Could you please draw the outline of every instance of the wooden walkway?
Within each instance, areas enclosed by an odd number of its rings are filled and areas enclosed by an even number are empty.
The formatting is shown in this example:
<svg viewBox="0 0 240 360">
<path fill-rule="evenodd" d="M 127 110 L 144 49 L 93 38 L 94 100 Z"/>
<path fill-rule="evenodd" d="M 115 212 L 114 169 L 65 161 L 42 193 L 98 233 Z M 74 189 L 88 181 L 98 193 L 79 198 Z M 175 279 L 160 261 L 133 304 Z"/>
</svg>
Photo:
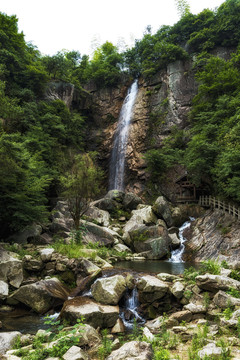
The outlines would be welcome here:
<svg viewBox="0 0 240 360">
<path fill-rule="evenodd" d="M 203 206 L 204 207 L 209 207 L 221 210 L 237 218 L 238 219 L 240 219 L 240 209 L 233 205 L 231 205 L 222 201 L 211 196 L 200 196 L 199 201 L 199 205 Z"/>
</svg>

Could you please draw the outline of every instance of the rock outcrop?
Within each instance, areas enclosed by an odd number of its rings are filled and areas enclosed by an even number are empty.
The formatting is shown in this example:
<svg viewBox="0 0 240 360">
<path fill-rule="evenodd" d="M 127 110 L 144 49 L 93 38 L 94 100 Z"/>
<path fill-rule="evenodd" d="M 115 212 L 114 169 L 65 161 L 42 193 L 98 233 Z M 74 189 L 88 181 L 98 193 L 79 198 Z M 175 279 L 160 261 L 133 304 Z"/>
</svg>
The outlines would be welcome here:
<svg viewBox="0 0 240 360">
<path fill-rule="evenodd" d="M 191 261 L 199 261 L 211 259 L 222 261 L 224 260 L 230 263 L 235 263 L 240 257 L 240 239 L 239 235 L 240 231 L 240 226 L 238 221 L 233 217 L 219 210 L 210 211 L 210 209 L 206 214 L 199 218 L 192 224 L 191 229 L 185 236 L 188 240 L 185 244 L 185 259 L 191 259 Z"/>
<path fill-rule="evenodd" d="M 95 300 L 101 303 L 111 305 L 117 305 L 123 294 L 126 289 L 126 282 L 123 276 L 121 275 L 116 275 L 111 277 L 99 279 L 92 285 L 91 289 L 93 297 Z"/>
<path fill-rule="evenodd" d="M 109 328 L 114 326 L 119 316 L 119 307 L 117 306 L 103 305 L 87 298 L 81 297 L 77 297 L 66 301 L 63 308 L 61 312 L 61 318 L 65 319 L 74 324 L 76 320 L 82 317 L 84 318 L 86 323 L 96 328 L 100 327 L 101 328 Z"/>
<path fill-rule="evenodd" d="M 56 299 L 61 299 L 63 303 L 63 301 L 67 299 L 69 293 L 57 278 L 53 278 L 48 280 L 42 280 L 38 282 L 31 284 L 22 286 L 11 295 L 10 298 L 18 301 L 26 305 L 38 313 L 44 313 L 51 309 Z"/>
<path fill-rule="evenodd" d="M 22 261 L 18 259 L 16 254 L 5 251 L 2 249 L 0 249 L 0 280 L 1 280 L 7 283 L 7 282 L 11 285 L 16 288 L 19 288 L 23 280 L 23 274 Z"/>
</svg>

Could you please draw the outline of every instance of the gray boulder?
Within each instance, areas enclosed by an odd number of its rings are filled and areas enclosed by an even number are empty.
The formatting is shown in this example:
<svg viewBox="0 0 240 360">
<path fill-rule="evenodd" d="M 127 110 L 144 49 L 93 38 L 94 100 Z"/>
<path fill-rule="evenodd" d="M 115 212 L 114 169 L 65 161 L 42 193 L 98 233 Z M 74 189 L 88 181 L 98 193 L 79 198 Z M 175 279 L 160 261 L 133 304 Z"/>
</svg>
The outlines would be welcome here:
<svg viewBox="0 0 240 360">
<path fill-rule="evenodd" d="M 76 346 L 72 346 L 63 356 L 63 359 L 66 360 L 88 360 L 88 356 L 80 347 Z"/>
<path fill-rule="evenodd" d="M 93 298 L 97 301 L 104 304 L 113 305 L 117 305 L 122 296 L 126 289 L 126 282 L 123 276 L 121 275 L 116 275 L 111 277 L 98 279 L 92 286 L 91 289 Z"/>
<path fill-rule="evenodd" d="M 168 202 L 164 196 L 159 196 L 161 197 L 158 197 L 154 204 L 152 208 L 154 212 L 158 217 L 163 218 L 166 223 L 168 226 L 169 227 L 173 226 L 173 221 L 171 213 L 170 203 Z"/>
<path fill-rule="evenodd" d="M 4 332 L 0 333 L 0 355 L 2 355 L 13 346 L 14 343 L 17 338 L 17 337 L 21 335 L 21 333 L 17 331 L 12 331 L 14 332 Z"/>
<path fill-rule="evenodd" d="M 46 249 L 42 249 L 39 251 L 41 260 L 44 262 L 52 261 L 51 260 L 52 254 L 54 253 L 54 249 L 52 248 L 44 248 Z"/>
<path fill-rule="evenodd" d="M 1 280 L 0 281 L 0 300 L 2 300 L 6 298 L 8 296 L 9 292 L 9 288 L 7 283 Z"/>
<path fill-rule="evenodd" d="M 103 226 L 108 227 L 110 224 L 110 216 L 109 212 L 98 208 L 94 206 L 90 206 L 84 215 L 88 217 L 90 222 L 93 220 L 97 222 L 97 224 Z"/>
<path fill-rule="evenodd" d="M 181 242 L 176 233 L 172 233 L 174 234 L 169 234 L 169 236 L 171 240 L 171 248 L 174 250 L 178 248 L 180 246 Z"/>
<path fill-rule="evenodd" d="M 115 238 L 120 238 L 119 234 L 112 230 L 106 227 L 103 227 L 87 221 L 81 221 L 81 222 L 84 226 L 86 228 L 86 232 L 83 235 L 83 242 L 87 243 L 91 242 L 96 243 L 94 242 L 99 242 L 100 245 L 110 246 L 114 244 Z"/>
<path fill-rule="evenodd" d="M 176 281 L 173 285 L 170 290 L 171 290 L 172 294 L 178 299 L 181 299 L 182 298 L 184 294 L 184 290 L 185 288 L 182 282 L 178 281 Z"/>
<path fill-rule="evenodd" d="M 196 281 L 199 288 L 209 291 L 215 292 L 219 290 L 230 290 L 230 288 L 233 288 L 237 290 L 240 290 L 240 281 L 223 276 L 219 275 L 206 274 L 204 275 L 200 275 L 196 277 Z"/>
<path fill-rule="evenodd" d="M 128 242 L 131 247 L 135 252 L 140 253 L 144 253 L 144 256 L 151 259 L 160 259 L 167 256 L 170 251 L 171 240 L 169 236 L 165 227 L 156 225 L 152 226 L 147 226 L 143 224 L 139 224 L 129 231 L 128 236 Z"/>
<path fill-rule="evenodd" d="M 100 327 L 101 328 L 109 328 L 114 326 L 119 316 L 119 306 L 113 306 L 100 304 L 88 298 L 84 297 L 78 297 L 66 301 L 60 314 L 61 318 L 65 319 L 71 323 L 75 325 L 77 319 L 84 317 L 86 323 L 96 328 Z"/>
<path fill-rule="evenodd" d="M 145 206 L 140 209 L 134 210 L 131 213 L 132 215 L 129 221 L 125 224 L 124 229 L 123 228 L 124 232 L 123 239 L 127 244 L 128 246 L 131 241 L 131 239 L 129 239 L 129 232 L 138 229 L 140 225 L 153 225 L 157 223 L 157 218 L 155 214 L 153 212 L 151 206 Z"/>
<path fill-rule="evenodd" d="M 19 288 L 23 280 L 23 274 L 22 261 L 21 261 L 17 258 L 17 254 L 8 252 L 1 249 L 0 254 L 0 280 L 1 280 L 5 282 L 9 282 L 9 284 L 16 288 Z"/>
<path fill-rule="evenodd" d="M 132 252 L 131 249 L 127 246 L 123 244 L 119 244 L 121 243 L 117 244 L 113 247 L 114 250 L 120 253 L 125 252 L 131 253 Z"/>
<path fill-rule="evenodd" d="M 146 342 L 135 341 L 131 341 L 126 343 L 121 347 L 117 350 L 113 351 L 106 359 L 107 360 L 135 360 L 133 359 L 140 360 L 149 360 L 153 359 L 153 353 L 151 345 Z"/>
<path fill-rule="evenodd" d="M 230 306 L 240 306 L 240 299 L 234 297 L 230 295 L 225 293 L 226 292 L 219 290 L 215 295 L 213 299 L 213 301 L 215 304 L 217 306 L 223 309 L 225 309 Z"/>
<path fill-rule="evenodd" d="M 199 305 L 192 303 L 190 303 L 184 306 L 185 311 L 186 310 L 191 311 L 192 314 L 197 314 L 204 313 L 206 312 L 206 308 L 204 306 L 200 304 Z"/>
<path fill-rule="evenodd" d="M 204 346 L 202 350 L 198 351 L 198 357 L 199 355 L 200 359 L 203 359 L 207 357 L 215 358 L 219 358 L 220 357 L 222 353 L 222 349 L 221 347 L 217 347 L 215 343 L 210 343 L 205 346 Z"/>
<path fill-rule="evenodd" d="M 105 198 L 113 200 L 119 203 L 122 203 L 125 196 L 125 193 L 123 191 L 117 190 L 111 190 L 106 194 Z"/>
<path fill-rule="evenodd" d="M 126 193 L 123 200 L 123 207 L 127 210 L 132 210 L 136 209 L 138 205 L 143 203 L 142 199 L 135 194 L 133 193 Z"/>
<path fill-rule="evenodd" d="M 51 309 L 56 299 L 67 300 L 69 293 L 66 289 L 57 278 L 53 278 L 48 280 L 42 280 L 38 282 L 31 284 L 22 286 L 9 297 L 18 301 L 28 306 L 38 313 L 44 313 Z"/>
<path fill-rule="evenodd" d="M 33 225 L 29 226 L 26 227 L 22 230 L 16 233 L 7 239 L 11 244 L 12 242 L 20 244 L 25 244 L 25 243 L 34 241 L 35 239 L 39 237 L 42 231 L 42 227 L 41 226 L 36 224 L 31 224 Z"/>
<path fill-rule="evenodd" d="M 139 291 L 139 299 L 141 303 L 150 303 L 154 302 L 154 301 L 162 298 L 167 292 L 169 288 L 167 284 L 155 277 L 150 275 L 146 275 L 141 277 L 139 281 L 137 283 L 137 287 Z"/>
</svg>

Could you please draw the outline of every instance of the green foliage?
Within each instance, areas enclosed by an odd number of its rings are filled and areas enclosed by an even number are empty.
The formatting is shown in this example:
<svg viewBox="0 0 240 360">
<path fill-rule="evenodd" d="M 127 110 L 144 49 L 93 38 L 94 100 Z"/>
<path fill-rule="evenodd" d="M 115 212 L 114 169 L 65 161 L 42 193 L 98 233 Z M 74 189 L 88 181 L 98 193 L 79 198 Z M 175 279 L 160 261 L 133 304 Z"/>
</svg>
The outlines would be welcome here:
<svg viewBox="0 0 240 360">
<path fill-rule="evenodd" d="M 109 330 L 106 329 L 102 330 L 102 345 L 99 347 L 98 352 L 99 360 L 103 360 L 111 353 L 112 349 L 112 343 L 111 339 L 108 338 L 108 331 Z"/>
<path fill-rule="evenodd" d="M 67 200 L 69 207 L 70 212 L 74 221 L 75 229 L 78 230 L 80 225 L 80 219 L 82 215 L 86 212 L 89 206 L 90 201 L 93 200 L 100 191 L 100 186 L 103 175 L 101 171 L 94 163 L 94 154 L 85 154 L 81 155 L 76 155 L 73 160 L 72 168 L 65 174 L 67 175 L 61 177 L 61 183 L 64 189 L 62 196 Z"/>
<path fill-rule="evenodd" d="M 189 268 L 184 270 L 183 276 L 185 281 L 191 283 L 195 283 L 195 281 L 196 277 L 200 274 L 199 273 L 194 267 L 189 267 Z"/>
<path fill-rule="evenodd" d="M 21 142 L 20 134 L 7 135 L 3 133 L 0 139 L 0 203 L 1 235 L 3 236 L 8 233 L 9 229 L 13 231 L 19 230 L 23 227 L 35 221 L 45 221 L 47 217 L 47 209 L 45 205 L 47 201 L 45 191 L 51 180 L 44 163 L 38 154 L 33 155 L 26 149 L 25 144 Z"/>
<path fill-rule="evenodd" d="M 240 281 L 240 271 L 236 270 L 232 270 L 230 276 L 232 278 L 238 281 Z"/>
<path fill-rule="evenodd" d="M 175 0 L 176 5 L 178 12 L 181 17 L 183 17 L 189 14 L 190 12 L 190 7 L 189 3 L 185 0 Z"/>
<path fill-rule="evenodd" d="M 230 306 L 228 306 L 223 312 L 225 319 L 228 320 L 232 317 L 233 312 L 233 308 Z"/>
<path fill-rule="evenodd" d="M 200 273 L 203 274 L 208 273 L 216 275 L 219 275 L 221 271 L 221 265 L 217 262 L 213 260 L 209 259 L 210 260 L 202 261 L 200 269 Z"/>
<path fill-rule="evenodd" d="M 240 339 L 240 317 L 238 318 L 237 327 L 237 334 Z"/>
<path fill-rule="evenodd" d="M 240 298 L 240 291 L 236 289 L 231 287 L 230 289 L 225 292 L 232 296 L 236 298 Z"/>
<path fill-rule="evenodd" d="M 154 360 L 170 360 L 170 353 L 167 349 L 161 348 L 155 352 L 154 353 Z"/>
<path fill-rule="evenodd" d="M 195 360 L 199 359 L 198 352 L 201 349 L 206 345 L 208 337 L 208 327 L 209 326 L 205 325 L 201 328 L 199 326 L 198 332 L 195 334 L 194 335 L 192 341 L 191 346 L 188 350 L 188 359 L 191 360 Z"/>
</svg>

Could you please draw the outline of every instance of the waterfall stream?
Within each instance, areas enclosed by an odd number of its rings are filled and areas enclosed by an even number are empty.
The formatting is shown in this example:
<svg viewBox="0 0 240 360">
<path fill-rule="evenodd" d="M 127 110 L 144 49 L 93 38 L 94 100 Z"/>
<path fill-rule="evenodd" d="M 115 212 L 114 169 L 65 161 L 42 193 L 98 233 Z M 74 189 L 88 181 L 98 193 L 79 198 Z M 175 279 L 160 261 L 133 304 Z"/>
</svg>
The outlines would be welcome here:
<svg viewBox="0 0 240 360">
<path fill-rule="evenodd" d="M 139 313 L 139 309 L 138 292 L 137 288 L 134 288 L 131 292 L 126 298 L 124 306 L 120 312 L 120 318 L 121 318 L 126 329 L 129 330 L 133 329 L 134 323 L 135 322 L 142 325 L 146 322 L 145 321 L 141 316 Z"/>
<path fill-rule="evenodd" d="M 185 247 L 184 243 L 186 240 L 186 239 L 183 235 L 185 229 L 189 228 L 191 224 L 191 222 L 195 220 L 193 217 L 190 217 L 190 221 L 185 222 L 179 229 L 179 233 L 180 243 L 181 241 L 180 247 L 175 250 L 173 250 L 171 254 L 171 258 L 169 260 L 170 262 L 174 262 L 179 263 L 184 262 L 182 258 L 182 256 L 184 252 Z"/>
<path fill-rule="evenodd" d="M 109 190 L 117 189 L 118 190 L 124 190 L 124 178 L 125 156 L 130 122 L 132 117 L 133 109 L 138 91 L 138 84 L 136 79 L 129 89 L 126 97 L 123 103 L 118 120 L 117 129 L 115 134 L 113 147 L 111 155 L 110 166 L 109 186 Z"/>
</svg>

